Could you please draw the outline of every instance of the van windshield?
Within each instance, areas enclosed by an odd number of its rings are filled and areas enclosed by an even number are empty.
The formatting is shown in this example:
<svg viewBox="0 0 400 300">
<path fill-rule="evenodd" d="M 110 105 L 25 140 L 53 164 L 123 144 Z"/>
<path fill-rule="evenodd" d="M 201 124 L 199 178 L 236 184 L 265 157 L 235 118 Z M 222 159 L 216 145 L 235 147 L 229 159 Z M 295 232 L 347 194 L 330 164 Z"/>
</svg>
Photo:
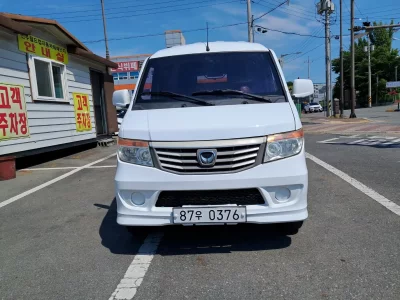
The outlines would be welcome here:
<svg viewBox="0 0 400 300">
<path fill-rule="evenodd" d="M 265 103 L 267 105 L 278 102 L 285 102 L 286 99 L 280 78 L 270 52 L 227 52 L 225 53 L 207 53 L 164 57 L 150 59 L 146 65 L 137 93 L 133 109 L 150 109 L 208 105 L 225 105 Z"/>
</svg>

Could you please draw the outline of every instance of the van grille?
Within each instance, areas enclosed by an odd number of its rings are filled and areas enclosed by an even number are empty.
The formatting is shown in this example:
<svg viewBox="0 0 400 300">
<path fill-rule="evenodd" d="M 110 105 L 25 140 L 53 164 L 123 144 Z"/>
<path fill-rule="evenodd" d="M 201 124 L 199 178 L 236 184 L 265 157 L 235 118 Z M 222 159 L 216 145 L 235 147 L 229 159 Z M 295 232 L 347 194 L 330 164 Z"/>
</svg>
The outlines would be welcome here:
<svg viewBox="0 0 400 300">
<path fill-rule="evenodd" d="M 200 174 L 236 172 L 253 167 L 259 163 L 262 151 L 263 150 L 262 143 L 256 143 L 258 144 L 253 144 L 218 147 L 207 147 L 208 145 L 204 147 L 189 148 L 185 147 L 172 148 L 160 147 L 154 148 L 160 168 L 167 171 L 183 174 Z M 204 167 L 199 164 L 197 156 L 197 152 L 202 149 L 215 149 L 217 152 L 217 157 L 215 161 L 215 165 L 211 167 Z"/>
</svg>

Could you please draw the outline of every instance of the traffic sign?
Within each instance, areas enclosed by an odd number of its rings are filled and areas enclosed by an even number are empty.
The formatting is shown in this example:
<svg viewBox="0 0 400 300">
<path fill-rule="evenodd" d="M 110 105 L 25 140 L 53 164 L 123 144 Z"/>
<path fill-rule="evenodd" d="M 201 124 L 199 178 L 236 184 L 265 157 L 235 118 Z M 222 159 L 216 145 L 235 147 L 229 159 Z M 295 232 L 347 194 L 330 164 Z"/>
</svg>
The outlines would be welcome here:
<svg viewBox="0 0 400 300">
<path fill-rule="evenodd" d="M 400 81 L 394 81 L 390 82 L 390 81 L 386 83 L 386 88 L 393 88 L 400 87 Z"/>
</svg>

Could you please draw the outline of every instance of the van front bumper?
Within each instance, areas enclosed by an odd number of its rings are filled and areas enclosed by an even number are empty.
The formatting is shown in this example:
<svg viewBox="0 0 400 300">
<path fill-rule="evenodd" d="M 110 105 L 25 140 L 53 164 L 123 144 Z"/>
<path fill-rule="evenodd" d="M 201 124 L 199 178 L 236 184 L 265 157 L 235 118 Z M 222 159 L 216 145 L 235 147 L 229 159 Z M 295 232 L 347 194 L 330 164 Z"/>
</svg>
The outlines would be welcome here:
<svg viewBox="0 0 400 300">
<path fill-rule="evenodd" d="M 196 175 L 178 175 L 155 168 L 139 166 L 123 162 L 119 160 L 115 179 L 117 208 L 117 221 L 119 225 L 134 226 L 157 226 L 174 224 L 173 219 L 173 207 L 155 207 L 159 194 L 163 191 L 190 191 L 213 190 L 226 190 L 258 188 L 266 204 L 246 205 L 248 223 L 270 223 L 291 222 L 305 220 L 308 216 L 307 205 L 308 173 L 303 149 L 301 153 L 295 156 L 259 165 L 253 168 L 236 173 L 226 174 Z M 285 201 L 277 201 L 275 193 L 280 188 L 290 189 L 290 197 Z M 141 205 L 136 205 L 132 202 L 132 197 L 145 203 Z"/>
</svg>

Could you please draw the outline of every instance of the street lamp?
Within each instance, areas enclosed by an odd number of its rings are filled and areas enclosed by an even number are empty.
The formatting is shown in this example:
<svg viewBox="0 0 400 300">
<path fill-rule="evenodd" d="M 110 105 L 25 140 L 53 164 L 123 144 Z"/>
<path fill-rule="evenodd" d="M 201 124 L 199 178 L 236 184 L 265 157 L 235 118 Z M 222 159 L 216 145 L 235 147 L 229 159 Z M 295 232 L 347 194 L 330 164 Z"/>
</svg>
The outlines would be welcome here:
<svg viewBox="0 0 400 300">
<path fill-rule="evenodd" d="M 371 65 L 371 52 L 375 50 L 375 46 L 373 44 L 371 45 L 370 39 L 368 35 L 367 38 L 367 42 L 368 42 L 367 46 L 364 47 L 364 52 L 366 52 L 368 56 L 368 107 L 372 107 L 372 92 Z M 369 26 L 370 23 L 368 22 L 363 22 L 364 26 Z"/>
<path fill-rule="evenodd" d="M 293 52 L 295 53 L 282 54 L 278 60 L 281 66 L 282 68 L 283 66 L 283 58 L 286 56 L 291 55 L 295 55 L 303 53 L 301 52 Z"/>
<path fill-rule="evenodd" d="M 259 32 L 257 33 L 261 33 L 263 34 L 268 32 L 267 28 L 261 27 L 263 26 L 255 25 L 253 29 L 252 31 L 253 37 L 253 42 L 255 42 L 254 37 L 254 35 L 255 31 Z M 257 30 L 253 30 L 255 29 Z"/>
</svg>

